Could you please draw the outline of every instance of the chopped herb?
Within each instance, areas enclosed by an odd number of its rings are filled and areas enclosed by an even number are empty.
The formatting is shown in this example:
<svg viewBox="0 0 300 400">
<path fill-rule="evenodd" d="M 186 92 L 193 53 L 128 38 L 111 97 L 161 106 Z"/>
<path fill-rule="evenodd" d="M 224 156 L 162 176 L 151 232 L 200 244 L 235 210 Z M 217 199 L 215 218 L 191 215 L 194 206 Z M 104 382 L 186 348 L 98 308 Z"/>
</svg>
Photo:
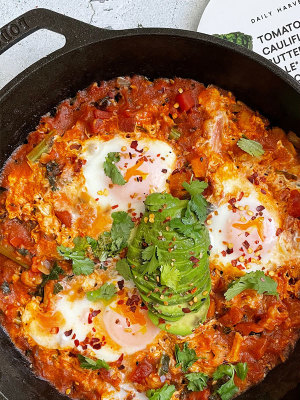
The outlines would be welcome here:
<svg viewBox="0 0 300 400">
<path fill-rule="evenodd" d="M 181 351 L 177 343 L 175 346 L 175 355 L 177 363 L 176 366 L 177 367 L 181 366 L 182 371 L 185 372 L 198 360 L 198 358 L 194 349 L 190 349 L 187 342 L 185 342 Z"/>
<path fill-rule="evenodd" d="M 171 385 L 165 384 L 162 388 L 158 389 L 152 389 L 147 391 L 146 394 L 149 400 L 170 400 L 173 394 L 176 390 L 175 386 L 173 385 Z"/>
<path fill-rule="evenodd" d="M 105 284 L 100 287 L 100 288 L 86 293 L 86 296 L 89 301 L 95 302 L 99 300 L 109 300 L 116 295 L 117 291 L 117 290 L 114 284 L 110 284 L 106 283 Z"/>
<path fill-rule="evenodd" d="M 244 138 L 239 139 L 237 143 L 238 147 L 242 149 L 244 151 L 252 156 L 257 157 L 259 157 L 263 155 L 264 154 L 264 150 L 261 144 L 260 143 L 253 140 L 247 139 L 246 137 L 242 137 Z"/>
<path fill-rule="evenodd" d="M 109 365 L 103 360 L 100 359 L 94 360 L 90 358 L 84 356 L 80 354 L 77 355 L 77 356 L 80 363 L 80 367 L 84 369 L 88 369 L 97 370 L 103 368 L 107 370 L 109 369 Z"/>
<path fill-rule="evenodd" d="M 234 378 L 235 372 L 239 378 L 243 380 L 245 379 L 248 371 L 247 363 L 239 363 L 235 365 L 231 364 L 223 364 L 219 366 L 213 375 L 213 379 L 217 380 L 221 379 L 225 377 L 229 377 L 229 380 L 218 388 L 216 392 L 219 394 L 222 400 L 229 400 L 238 392 L 238 388 L 234 382 Z"/>
<path fill-rule="evenodd" d="M 1 285 L 1 289 L 3 293 L 3 294 L 7 294 L 11 293 L 10 287 L 7 281 L 4 281 Z"/>
<path fill-rule="evenodd" d="M 53 192 L 54 191 L 58 190 L 57 186 L 56 177 L 61 174 L 60 168 L 56 161 L 49 161 L 46 165 L 46 175 L 50 185 L 50 186 Z"/>
<path fill-rule="evenodd" d="M 96 240 L 91 238 L 87 238 L 95 256 L 98 257 L 100 261 L 105 261 L 107 258 L 112 257 L 119 253 L 121 250 L 127 246 L 128 239 L 134 224 L 132 221 L 130 215 L 123 211 L 111 213 L 111 217 L 113 218 L 113 223 L 110 232 L 105 232 Z"/>
<path fill-rule="evenodd" d="M 145 274 L 151 274 L 156 271 L 156 270 L 159 266 L 159 262 L 157 252 L 157 246 L 150 245 L 142 251 L 142 258 L 145 262 L 143 270 L 144 275 Z"/>
<path fill-rule="evenodd" d="M 203 373 L 190 373 L 185 375 L 189 382 L 187 386 L 188 389 L 192 391 L 202 391 L 206 386 L 207 388 L 207 382 L 209 378 L 208 375 L 207 375 Z"/>
<path fill-rule="evenodd" d="M 20 254 L 25 257 L 25 256 L 29 254 L 29 251 L 27 249 L 23 248 L 17 248 L 16 251 Z"/>
<path fill-rule="evenodd" d="M 94 270 L 94 263 L 91 259 L 86 257 L 85 252 L 89 242 L 84 238 L 74 238 L 73 242 L 75 246 L 73 248 L 69 248 L 62 245 L 57 247 L 58 252 L 64 259 L 72 261 L 72 269 L 75 275 L 90 275 Z"/>
<path fill-rule="evenodd" d="M 161 267 L 161 284 L 169 287 L 174 290 L 178 289 L 177 288 L 178 283 L 180 279 L 180 271 L 174 266 L 169 265 L 171 264 L 166 264 L 162 266 Z"/>
<path fill-rule="evenodd" d="M 167 354 L 162 354 L 162 355 L 159 362 L 158 371 L 158 375 L 161 376 L 167 374 L 169 372 L 169 368 L 170 358 Z"/>
<path fill-rule="evenodd" d="M 263 271 L 257 271 L 253 272 L 247 273 L 245 275 L 238 279 L 232 282 L 229 287 L 225 293 L 225 297 L 228 301 L 243 291 L 247 289 L 254 289 L 260 294 L 274 295 L 278 297 L 277 286 L 277 282 L 268 276 L 265 275 Z"/>
<path fill-rule="evenodd" d="M 61 268 L 59 266 L 56 262 L 48 275 L 44 274 L 42 276 L 42 281 L 37 290 L 35 294 L 35 296 L 38 296 L 43 298 L 44 292 L 44 288 L 48 281 L 53 280 L 58 280 L 60 275 L 64 274 L 64 270 Z"/>
<path fill-rule="evenodd" d="M 38 144 L 27 154 L 27 158 L 31 163 L 36 162 L 40 158 L 43 153 L 48 153 L 51 147 L 51 143 L 53 138 L 56 133 L 56 130 L 52 130 L 52 131 L 48 133 L 42 141 Z"/>
<path fill-rule="evenodd" d="M 171 140 L 174 139 L 174 140 L 178 140 L 180 138 L 181 134 L 182 133 L 178 130 L 174 128 L 171 128 L 171 130 L 168 138 Z"/>
<path fill-rule="evenodd" d="M 120 161 L 120 156 L 118 152 L 111 152 L 107 154 L 104 164 L 104 171 L 107 177 L 111 178 L 113 184 L 122 185 L 124 185 L 126 182 L 121 173 L 115 164 L 116 163 Z"/>
<path fill-rule="evenodd" d="M 204 197 L 202 196 L 202 192 L 206 189 L 208 185 L 206 182 L 202 181 L 192 181 L 189 185 L 186 181 L 181 185 L 189 192 L 191 196 L 191 201 L 190 199 L 188 210 L 187 208 L 188 214 L 191 210 L 192 211 L 197 215 L 199 222 L 204 222 L 207 216 L 207 210 L 208 204 Z M 185 216 L 188 217 L 188 215 Z"/>
<path fill-rule="evenodd" d="M 63 286 L 59 283 L 55 283 L 53 290 L 53 294 L 57 294 L 61 291 L 63 290 Z"/>
<path fill-rule="evenodd" d="M 132 279 L 132 275 L 130 267 L 126 259 L 119 259 L 116 265 L 116 269 L 119 274 L 122 275 L 125 280 L 130 280 Z"/>
</svg>

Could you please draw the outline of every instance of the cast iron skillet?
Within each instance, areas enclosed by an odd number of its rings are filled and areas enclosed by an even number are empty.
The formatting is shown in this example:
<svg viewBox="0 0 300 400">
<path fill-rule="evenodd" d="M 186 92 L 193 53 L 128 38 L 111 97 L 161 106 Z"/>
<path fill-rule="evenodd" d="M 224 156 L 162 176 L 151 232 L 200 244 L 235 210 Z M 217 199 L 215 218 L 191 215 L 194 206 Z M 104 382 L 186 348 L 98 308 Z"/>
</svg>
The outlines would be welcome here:
<svg viewBox="0 0 300 400">
<path fill-rule="evenodd" d="M 211 83 L 232 91 L 238 98 L 270 119 L 273 124 L 300 134 L 300 85 L 285 73 L 261 57 L 247 50 L 211 36 L 182 30 L 164 29 L 134 29 L 122 31 L 110 31 L 97 28 L 45 9 L 35 9 L 24 14 L 1 29 L 0 38 L 0 54 L 27 35 L 39 29 L 44 28 L 63 34 L 66 38 L 66 44 L 63 48 L 40 60 L 11 81 L 0 93 L 0 168 L 14 149 L 24 141 L 28 133 L 35 128 L 41 116 L 54 108 L 61 100 L 75 95 L 77 91 L 86 87 L 94 81 L 106 80 L 122 75 L 140 74 L 151 78 L 176 76 L 195 79 L 206 84 Z M 67 399 L 46 382 L 35 377 L 30 370 L 30 366 L 23 356 L 15 349 L 4 331 L 0 329 L 1 352 L 0 357 L 0 389 L 8 400 L 60 400 Z M 273 370 L 262 383 L 238 398 L 240 399 L 285 400 L 299 400 L 300 365 L 300 345 L 298 344 L 289 361 Z"/>
</svg>

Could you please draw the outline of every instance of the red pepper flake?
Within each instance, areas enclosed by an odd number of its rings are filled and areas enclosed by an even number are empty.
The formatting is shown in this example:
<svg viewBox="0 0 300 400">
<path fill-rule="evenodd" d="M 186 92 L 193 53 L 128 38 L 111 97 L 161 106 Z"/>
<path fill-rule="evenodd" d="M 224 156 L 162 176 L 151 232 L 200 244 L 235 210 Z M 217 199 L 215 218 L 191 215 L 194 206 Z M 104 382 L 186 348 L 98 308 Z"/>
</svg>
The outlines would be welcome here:
<svg viewBox="0 0 300 400">
<path fill-rule="evenodd" d="M 241 192 L 237 201 L 239 201 L 243 198 L 244 194 L 244 192 Z"/>
<path fill-rule="evenodd" d="M 119 205 L 115 205 L 110 208 L 115 209 L 119 207 Z"/>
<path fill-rule="evenodd" d="M 163 173 L 167 173 L 167 169 L 162 169 L 161 172 Z"/>
<path fill-rule="evenodd" d="M 237 265 L 237 260 L 231 260 L 231 263 L 233 267 L 236 267 Z"/>
<path fill-rule="evenodd" d="M 193 256 L 191 256 L 190 259 L 191 262 L 194 263 L 194 264 L 199 262 L 199 259 Z"/>
<path fill-rule="evenodd" d="M 96 350 L 97 350 L 101 349 L 102 345 L 101 343 L 97 343 L 91 347 Z"/>
<path fill-rule="evenodd" d="M 228 254 L 232 254 L 233 252 L 233 248 L 229 249 L 228 247 L 226 250 L 227 255 Z"/>
<path fill-rule="evenodd" d="M 276 231 L 276 236 L 278 236 L 284 231 L 280 228 L 278 228 Z"/>
<path fill-rule="evenodd" d="M 130 147 L 136 151 L 140 153 L 144 152 L 143 151 L 143 149 L 139 150 L 137 149 L 138 143 L 138 141 L 134 140 L 133 142 L 132 140 Z"/>
<path fill-rule="evenodd" d="M 221 253 L 224 257 L 225 257 L 227 253 L 226 252 L 224 249 Z"/>
<path fill-rule="evenodd" d="M 124 300 L 119 300 L 118 299 L 117 304 L 122 305 L 120 304 L 124 304 Z"/>
<path fill-rule="evenodd" d="M 159 318 L 159 324 L 164 324 L 166 322 L 163 318 Z"/>
<path fill-rule="evenodd" d="M 166 223 L 171 220 L 171 217 L 169 216 L 167 217 L 166 218 L 163 222 L 164 223 Z"/>
<path fill-rule="evenodd" d="M 208 250 L 210 251 L 211 250 L 213 246 L 211 245 L 209 245 Z"/>
<path fill-rule="evenodd" d="M 96 332 L 96 330 L 93 326 L 92 331 L 95 332 Z"/>
<path fill-rule="evenodd" d="M 121 280 L 117 282 L 117 284 L 120 290 L 122 290 L 124 287 L 124 280 Z"/>
<path fill-rule="evenodd" d="M 197 291 L 197 287 L 195 287 L 191 290 L 191 294 L 193 294 Z"/>
<path fill-rule="evenodd" d="M 82 349 L 85 350 L 87 349 L 87 345 L 83 344 L 85 345 L 81 345 Z"/>
<path fill-rule="evenodd" d="M 239 263 L 236 267 L 240 270 L 244 270 L 246 268 L 240 264 Z"/>
<path fill-rule="evenodd" d="M 263 211 L 265 208 L 264 206 L 260 205 L 256 207 L 256 210 L 259 212 Z"/>
<path fill-rule="evenodd" d="M 252 184 L 259 185 L 258 174 L 257 172 L 254 172 L 252 175 L 247 178 Z"/>
<path fill-rule="evenodd" d="M 230 205 L 234 207 L 236 202 L 236 198 L 231 198 L 228 202 Z"/>
<path fill-rule="evenodd" d="M 263 189 L 261 189 L 261 193 L 264 194 L 266 194 L 266 191 Z"/>
<path fill-rule="evenodd" d="M 74 340 L 76 338 L 76 334 L 74 333 L 71 339 Z"/>
<path fill-rule="evenodd" d="M 74 342 L 74 344 L 77 348 L 79 345 L 79 341 L 77 338 Z"/>
<path fill-rule="evenodd" d="M 245 232 L 245 236 L 247 237 L 251 234 L 249 232 Z"/>
<path fill-rule="evenodd" d="M 67 337 L 71 335 L 72 333 L 72 329 L 68 331 L 63 332 L 65 333 L 63 334 Z"/>
<path fill-rule="evenodd" d="M 94 317 L 95 317 L 102 311 L 100 310 L 94 310 L 89 314 L 88 319 L 88 323 L 91 324 Z"/>
<path fill-rule="evenodd" d="M 50 329 L 50 333 L 53 334 L 57 334 L 59 331 L 59 327 L 53 327 Z"/>
<path fill-rule="evenodd" d="M 132 155 L 130 151 L 129 154 L 130 159 L 132 159 Z"/>
<path fill-rule="evenodd" d="M 182 308 L 183 313 L 189 313 L 192 311 L 188 308 Z"/>
<path fill-rule="evenodd" d="M 246 240 L 241 244 L 248 250 L 249 249 L 250 245 L 248 241 Z"/>
</svg>

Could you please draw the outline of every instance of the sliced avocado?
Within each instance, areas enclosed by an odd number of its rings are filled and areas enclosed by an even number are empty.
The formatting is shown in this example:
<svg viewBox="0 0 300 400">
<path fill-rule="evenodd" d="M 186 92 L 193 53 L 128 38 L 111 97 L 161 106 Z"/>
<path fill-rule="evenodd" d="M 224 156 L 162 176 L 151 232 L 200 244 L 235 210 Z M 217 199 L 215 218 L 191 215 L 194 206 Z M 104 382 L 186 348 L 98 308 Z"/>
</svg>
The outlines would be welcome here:
<svg viewBox="0 0 300 400">
<path fill-rule="evenodd" d="M 133 280 L 144 302 L 148 308 L 150 317 L 158 327 L 172 333 L 182 335 L 190 334 L 205 318 L 209 304 L 209 293 L 211 286 L 208 256 L 208 250 L 210 242 L 208 231 L 203 222 L 207 204 L 200 191 L 195 190 L 199 185 L 198 181 L 193 188 L 191 200 L 180 200 L 169 194 L 152 194 L 147 197 L 145 202 L 146 210 L 142 219 L 130 241 L 127 254 L 127 260 L 132 272 Z M 161 271 L 166 266 L 175 273 L 176 280 L 170 279 L 170 286 L 168 286 L 168 275 L 165 275 L 161 284 Z M 160 320 L 164 320 L 166 323 L 160 324 Z M 188 187 L 192 187 L 192 182 Z"/>
<path fill-rule="evenodd" d="M 148 314 L 151 321 L 161 329 L 166 331 L 172 334 L 183 336 L 189 335 L 193 333 L 194 329 L 198 327 L 202 323 L 205 321 L 205 320 L 210 303 L 209 297 L 202 303 L 201 307 L 197 313 L 192 313 L 186 314 L 178 320 L 173 322 L 172 321 L 168 321 L 164 323 L 159 323 L 160 317 L 150 311 Z"/>
</svg>

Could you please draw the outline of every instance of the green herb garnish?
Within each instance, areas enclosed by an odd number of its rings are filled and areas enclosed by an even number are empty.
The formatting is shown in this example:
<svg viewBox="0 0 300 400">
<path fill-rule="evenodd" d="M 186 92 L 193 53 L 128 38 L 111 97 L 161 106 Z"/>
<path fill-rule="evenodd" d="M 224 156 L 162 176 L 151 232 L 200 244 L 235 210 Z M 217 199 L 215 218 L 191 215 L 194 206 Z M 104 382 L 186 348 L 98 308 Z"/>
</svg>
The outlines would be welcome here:
<svg viewBox="0 0 300 400">
<path fill-rule="evenodd" d="M 247 363 L 239 363 L 235 365 L 231 364 L 223 364 L 219 366 L 213 375 L 213 380 L 217 380 L 221 379 L 225 377 L 229 377 L 229 379 L 226 383 L 222 384 L 216 392 L 219 394 L 222 400 L 229 400 L 238 392 L 238 388 L 234 382 L 234 378 L 235 372 L 239 378 L 243 380 L 245 379 L 248 371 Z"/>
<path fill-rule="evenodd" d="M 277 286 L 277 282 L 272 279 L 269 276 L 265 275 L 263 271 L 254 271 L 246 274 L 240 278 L 232 282 L 229 287 L 225 293 L 225 297 L 228 301 L 243 291 L 247 289 L 254 289 L 260 294 L 274 295 L 278 297 Z"/>
<path fill-rule="evenodd" d="M 100 359 L 94 360 L 90 358 L 84 356 L 80 354 L 77 355 L 77 356 L 80 363 L 80 367 L 84 369 L 88 369 L 97 370 L 103 368 L 107 370 L 109 369 L 109 365 L 103 360 Z"/>
<path fill-rule="evenodd" d="M 111 152 L 109 153 L 108 153 L 105 159 L 105 161 L 103 165 L 105 174 L 110 178 L 113 184 L 122 185 L 124 185 L 126 182 L 121 173 L 115 164 L 116 163 L 120 161 L 120 156 L 118 152 Z"/>
<path fill-rule="evenodd" d="M 181 367 L 182 371 L 185 372 L 198 360 L 198 358 L 194 349 L 190 349 L 187 342 L 185 342 L 181 351 L 180 347 L 176 343 L 175 348 L 175 357 L 177 362 L 176 367 L 182 366 Z"/>
<path fill-rule="evenodd" d="M 63 286 L 59 283 L 55 283 L 53 290 L 53 294 L 57 294 L 61 291 L 63 290 Z"/>
<path fill-rule="evenodd" d="M 3 294 L 10 294 L 11 292 L 9 284 L 7 281 L 4 281 L 1 285 L 1 287 L 0 287 Z"/>
<path fill-rule="evenodd" d="M 185 375 L 185 378 L 187 378 L 188 382 L 187 388 L 192 391 L 202 391 L 206 386 L 207 388 L 207 382 L 209 378 L 209 376 L 203 373 L 190 373 Z"/>
<path fill-rule="evenodd" d="M 159 362 L 158 369 L 158 375 L 161 376 L 167 374 L 169 372 L 169 368 L 170 358 L 167 354 L 162 354 L 162 355 Z"/>
<path fill-rule="evenodd" d="M 116 212 L 111 214 L 113 221 L 112 227 L 110 232 L 105 232 L 99 236 L 98 240 L 87 238 L 88 241 L 92 249 L 94 254 L 100 261 L 104 261 L 108 258 L 117 255 L 121 250 L 127 246 L 128 241 L 131 231 L 134 226 L 130 216 L 124 211 Z"/>
<path fill-rule="evenodd" d="M 259 157 L 263 155 L 264 154 L 264 150 L 261 144 L 260 143 L 253 140 L 248 139 L 244 137 L 240 139 L 239 139 L 237 143 L 238 147 L 242 149 L 244 151 L 252 156 L 257 157 Z"/>
<path fill-rule="evenodd" d="M 117 291 L 117 290 L 114 284 L 105 283 L 104 285 L 103 285 L 98 289 L 92 291 L 88 291 L 86 294 L 87 299 L 90 301 L 95 302 L 99 300 L 109 300 L 116 295 Z"/>
<path fill-rule="evenodd" d="M 146 394 L 149 400 L 170 400 L 173 394 L 176 390 L 175 386 L 173 385 L 171 385 L 165 384 L 162 388 L 158 389 L 152 389 L 147 391 Z"/>
<path fill-rule="evenodd" d="M 64 259 L 72 261 L 72 270 L 75 275 L 90 275 L 94 270 L 94 262 L 90 258 L 86 257 L 86 253 L 87 243 L 86 239 L 82 238 L 76 238 L 72 241 L 75 245 L 73 248 L 69 248 L 62 245 L 57 247 L 58 252 Z"/>
<path fill-rule="evenodd" d="M 172 264 L 166 264 L 161 266 L 161 284 L 169 287 L 174 290 L 178 289 L 177 288 L 178 283 L 180 279 L 180 272 L 176 267 L 171 265 Z"/>
<path fill-rule="evenodd" d="M 180 138 L 181 134 L 182 133 L 178 130 L 174 128 L 171 128 L 171 130 L 168 138 L 171 140 L 173 139 L 174 140 L 178 140 Z"/>
<path fill-rule="evenodd" d="M 130 280 L 132 279 L 132 275 L 130 267 L 126 259 L 121 259 L 117 261 L 116 268 L 117 272 L 126 280 Z"/>
</svg>

